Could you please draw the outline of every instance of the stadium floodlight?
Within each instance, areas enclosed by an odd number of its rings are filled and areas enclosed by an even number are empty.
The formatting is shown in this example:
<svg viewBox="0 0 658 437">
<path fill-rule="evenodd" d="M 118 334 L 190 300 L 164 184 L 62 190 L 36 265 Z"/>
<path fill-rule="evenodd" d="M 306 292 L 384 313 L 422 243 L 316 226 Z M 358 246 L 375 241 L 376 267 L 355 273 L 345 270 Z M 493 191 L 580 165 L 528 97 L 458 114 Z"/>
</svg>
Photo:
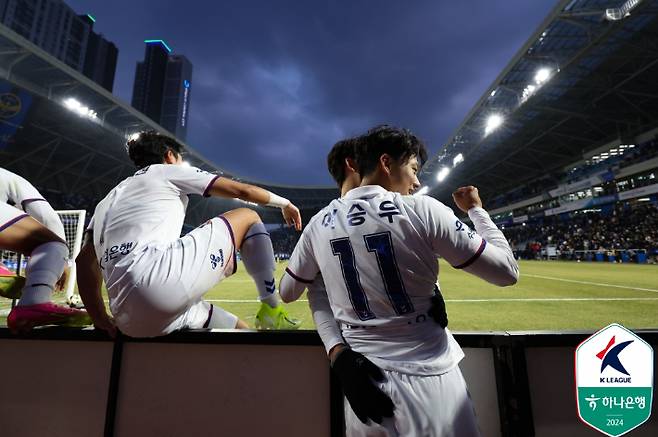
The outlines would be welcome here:
<svg viewBox="0 0 658 437">
<path fill-rule="evenodd" d="M 75 112 L 79 115 L 92 119 L 97 119 L 97 113 L 81 103 L 74 98 L 68 98 L 63 101 L 65 107 L 66 107 L 73 112 Z"/>
<path fill-rule="evenodd" d="M 504 121 L 504 117 L 502 115 L 498 114 L 493 114 L 488 117 L 485 128 L 485 136 L 489 134 L 498 128 L 502 125 Z"/>
<path fill-rule="evenodd" d="M 450 170 L 448 167 L 444 167 L 438 172 L 437 176 L 437 180 L 438 182 L 442 182 L 447 177 L 450 172 Z"/>
<path fill-rule="evenodd" d="M 419 189 L 412 195 L 417 196 L 419 196 L 427 194 L 429 192 L 429 188 L 428 186 L 424 186 Z"/>
<path fill-rule="evenodd" d="M 636 200 L 639 202 L 648 202 L 652 200 L 649 198 L 640 198 Z"/>
<path fill-rule="evenodd" d="M 524 88 L 524 89 L 522 93 L 522 102 L 526 101 L 533 95 L 537 88 L 537 86 L 530 84 Z"/>
<path fill-rule="evenodd" d="M 540 68 L 536 73 L 534 79 L 536 83 L 540 85 L 544 83 L 549 79 L 550 79 L 552 71 L 548 68 L 544 67 L 545 68 Z"/>
<path fill-rule="evenodd" d="M 459 164 L 464 161 L 464 158 L 462 153 L 460 153 L 454 157 L 453 160 L 453 168 L 457 166 Z"/>
<path fill-rule="evenodd" d="M 618 21 L 629 16 L 630 16 L 630 11 L 636 7 L 642 0 L 627 0 L 621 7 L 617 8 L 609 8 L 605 10 L 605 18 L 609 21 Z"/>
</svg>

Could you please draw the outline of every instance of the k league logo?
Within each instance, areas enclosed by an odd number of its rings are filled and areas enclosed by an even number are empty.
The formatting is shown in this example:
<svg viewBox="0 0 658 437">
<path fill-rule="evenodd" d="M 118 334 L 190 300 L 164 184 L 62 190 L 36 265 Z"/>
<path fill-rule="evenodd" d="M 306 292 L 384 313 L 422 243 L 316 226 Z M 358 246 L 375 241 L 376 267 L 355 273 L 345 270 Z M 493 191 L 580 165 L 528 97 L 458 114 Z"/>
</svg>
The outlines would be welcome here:
<svg viewBox="0 0 658 437">
<path fill-rule="evenodd" d="M 609 436 L 619 436 L 632 430 L 648 420 L 651 411 L 653 390 L 653 350 L 649 344 L 629 330 L 618 324 L 611 324 L 591 336 L 578 346 L 575 353 L 575 373 L 578 413 L 581 420 L 593 428 Z"/>
</svg>

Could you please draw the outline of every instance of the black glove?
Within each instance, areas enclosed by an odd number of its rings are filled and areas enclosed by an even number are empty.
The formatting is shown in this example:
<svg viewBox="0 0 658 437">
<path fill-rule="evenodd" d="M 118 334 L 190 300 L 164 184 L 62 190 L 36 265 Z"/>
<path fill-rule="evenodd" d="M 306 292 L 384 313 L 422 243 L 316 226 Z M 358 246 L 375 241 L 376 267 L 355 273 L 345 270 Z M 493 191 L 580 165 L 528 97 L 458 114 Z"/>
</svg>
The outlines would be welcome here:
<svg viewBox="0 0 658 437">
<path fill-rule="evenodd" d="M 378 423 L 382 423 L 383 417 L 393 417 L 394 406 L 389 396 L 376 386 L 373 381 L 384 381 L 384 376 L 380 369 L 363 355 L 348 348 L 346 348 L 339 352 L 332 364 L 332 369 L 339 377 L 344 393 L 347 398 L 352 409 L 361 422 L 366 424 L 369 418 Z"/>
<path fill-rule="evenodd" d="M 428 315 L 433 318 L 435 322 L 439 324 L 442 328 L 446 328 L 448 325 L 448 320 L 445 303 L 441 293 L 437 290 L 438 294 L 432 295 L 431 301 L 432 305 L 428 312 Z"/>
</svg>

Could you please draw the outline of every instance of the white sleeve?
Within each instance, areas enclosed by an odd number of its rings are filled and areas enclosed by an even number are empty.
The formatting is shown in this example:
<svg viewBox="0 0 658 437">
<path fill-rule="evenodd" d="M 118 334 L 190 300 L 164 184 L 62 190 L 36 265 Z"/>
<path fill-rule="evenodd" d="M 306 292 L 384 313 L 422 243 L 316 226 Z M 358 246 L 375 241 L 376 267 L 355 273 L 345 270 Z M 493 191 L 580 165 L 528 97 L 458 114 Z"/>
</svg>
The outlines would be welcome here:
<svg viewBox="0 0 658 437">
<path fill-rule="evenodd" d="M 445 258 L 454 268 L 462 269 L 496 285 L 502 286 L 513 285 L 518 280 L 518 265 L 511 254 L 510 248 L 502 234 L 491 221 L 486 211 L 480 208 L 473 212 L 471 219 L 475 224 L 476 231 L 472 230 L 456 217 L 452 210 L 434 199 L 427 196 L 420 196 L 416 202 L 416 209 L 427 228 L 429 240 L 436 255 Z"/>
<path fill-rule="evenodd" d="M 288 266 L 284 275 L 281 280 L 279 290 L 281 297 L 284 302 L 291 302 L 297 300 L 308 285 L 312 284 L 315 277 L 320 271 L 313 252 L 310 235 L 311 224 L 309 224 L 303 232 L 291 256 Z"/>
<path fill-rule="evenodd" d="M 24 211 L 37 220 L 64 241 L 66 241 L 66 237 L 64 227 L 62 222 L 58 215 L 47 201 L 32 201 L 25 203 Z"/>
<path fill-rule="evenodd" d="M 4 169 L 0 169 L 0 176 L 2 180 L 0 185 L 6 193 L 6 197 L 17 206 L 16 207 L 25 211 L 25 206 L 31 202 L 40 201 L 45 201 L 45 199 L 31 183 L 22 177 L 9 171 Z"/>
<path fill-rule="evenodd" d="M 163 170 L 165 177 L 184 194 L 197 194 L 205 197 L 209 197 L 209 191 L 212 185 L 220 176 L 216 175 L 210 173 L 195 167 L 187 167 L 180 165 L 164 165 Z"/>
<path fill-rule="evenodd" d="M 307 296 L 314 321 L 318 332 L 328 354 L 331 349 L 338 344 L 343 344 L 344 342 L 339 325 L 335 319 L 321 275 L 317 275 L 313 283 L 308 286 Z"/>
<path fill-rule="evenodd" d="M 496 285 L 504 286 L 515 284 L 519 277 L 519 267 L 507 240 L 503 234 L 492 221 L 488 213 L 482 208 L 477 207 L 469 209 L 468 213 L 469 217 L 473 223 L 476 230 L 484 239 L 488 244 L 481 255 L 479 260 L 464 268 L 468 272 L 476 275 Z"/>
</svg>

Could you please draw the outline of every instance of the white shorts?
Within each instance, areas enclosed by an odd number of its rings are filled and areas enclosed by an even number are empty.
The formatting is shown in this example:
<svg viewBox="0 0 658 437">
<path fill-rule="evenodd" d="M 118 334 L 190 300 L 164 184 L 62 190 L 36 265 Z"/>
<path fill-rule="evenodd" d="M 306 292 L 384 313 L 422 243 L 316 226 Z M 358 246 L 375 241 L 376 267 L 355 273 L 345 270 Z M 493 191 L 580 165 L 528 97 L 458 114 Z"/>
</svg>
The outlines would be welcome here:
<svg viewBox="0 0 658 437">
<path fill-rule="evenodd" d="M 24 218 L 29 216 L 25 212 L 5 203 L 0 203 L 0 232 L 17 222 Z"/>
<path fill-rule="evenodd" d="M 202 300 L 204 294 L 223 279 L 235 273 L 237 266 L 233 232 L 228 222 L 221 216 L 210 220 L 181 238 L 169 243 L 151 243 L 137 255 L 116 264 L 115 271 L 119 269 L 121 279 L 111 286 L 108 292 L 110 296 L 110 308 L 119 329 L 127 335 L 138 337 L 151 337 L 165 335 L 173 331 L 186 328 L 195 329 L 206 327 L 213 316 L 213 327 L 234 328 L 238 320 L 236 316 Z"/>
<path fill-rule="evenodd" d="M 480 437 L 472 402 L 464 378 L 458 366 L 454 368 L 444 374 L 427 376 L 404 374 L 398 372 L 383 370 L 386 380 L 378 384 L 383 391 L 390 396 L 395 404 L 394 418 L 385 418 L 381 425 L 373 422 L 369 425 L 363 424 L 354 413 L 345 398 L 346 437 L 378 436 L 385 437 L 399 436 L 410 437 Z"/>
</svg>

